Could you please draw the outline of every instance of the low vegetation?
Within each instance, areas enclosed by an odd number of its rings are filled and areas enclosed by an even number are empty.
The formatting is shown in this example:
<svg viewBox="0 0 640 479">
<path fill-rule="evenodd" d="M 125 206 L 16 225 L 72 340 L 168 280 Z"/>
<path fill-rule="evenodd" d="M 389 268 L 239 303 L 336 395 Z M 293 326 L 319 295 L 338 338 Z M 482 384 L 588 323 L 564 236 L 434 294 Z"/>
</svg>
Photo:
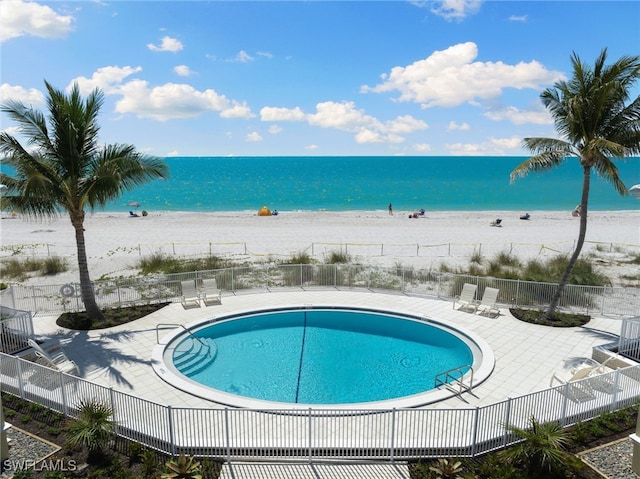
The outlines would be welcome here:
<svg viewBox="0 0 640 479">
<path fill-rule="evenodd" d="M 60 413 L 3 392 L 2 401 L 7 419 L 21 429 L 63 447 L 50 459 L 63 461 L 68 464 L 73 460 L 77 465 L 88 464 L 82 475 L 95 479 L 155 479 L 189 477 L 207 479 L 216 479 L 220 474 L 222 459 L 183 456 L 171 457 L 122 438 L 116 438 L 113 432 L 112 412 L 109 406 L 91 399 L 79 405 L 80 413 L 78 419 L 66 419 Z M 464 479 L 600 479 L 599 475 L 576 457 L 580 452 L 628 436 L 635 426 L 638 404 L 615 412 L 606 412 L 591 421 L 580 422 L 568 429 L 561 429 L 557 423 L 541 423 L 532 417 L 527 428 L 512 427 L 510 431 L 524 441 L 513 446 L 475 458 L 444 458 L 415 461 L 410 464 L 411 479 L 459 478 Z M 41 470 L 17 471 L 13 479 L 70 479 L 77 476 L 77 472 L 55 472 L 59 475 L 51 476 L 51 471 Z"/>
<path fill-rule="evenodd" d="M 577 455 L 581 452 L 628 436 L 635 426 L 638 405 L 612 412 L 606 412 L 590 421 L 579 422 L 575 426 L 564 429 L 557 422 L 541 423 L 532 417 L 527 428 L 510 427 L 510 431 L 523 441 L 508 448 L 471 459 L 461 459 L 451 458 L 416 461 L 410 465 L 411 479 L 441 479 L 448 478 L 471 479 L 601 479 L 601 476 L 579 459 Z"/>
<path fill-rule="evenodd" d="M 143 275 L 159 273 L 170 274 L 231 268 L 239 265 L 228 259 L 212 255 L 201 258 L 186 259 L 168 255 L 161 252 L 157 252 L 149 256 L 141 258 L 136 265 Z"/>
<path fill-rule="evenodd" d="M 43 259 L 25 259 L 21 260 L 16 258 L 3 259 L 0 264 L 2 275 L 4 279 L 10 279 L 19 281 L 23 281 L 29 278 L 37 275 L 44 276 L 57 274 L 63 272 L 68 271 L 69 267 L 66 259 L 58 256 L 50 256 Z"/>
<path fill-rule="evenodd" d="M 500 252 L 490 259 L 485 258 L 479 253 L 475 251 L 469 261 L 469 265 L 465 267 L 451 268 L 445 265 L 441 265 L 441 271 L 462 274 L 545 283 L 557 283 L 567 265 L 569 258 L 565 255 L 560 255 L 544 260 L 534 259 L 524 262 L 509 252 Z M 604 274 L 598 271 L 592 261 L 587 258 L 580 258 L 573 269 L 568 282 L 575 285 L 606 286 L 611 284 L 610 279 Z"/>
<path fill-rule="evenodd" d="M 165 302 L 163 303 L 136 305 L 127 307 L 108 309 L 103 310 L 104 316 L 104 320 L 91 320 L 85 312 L 70 312 L 64 313 L 57 319 L 57 325 L 68 329 L 77 330 L 94 330 L 107 328 L 127 323 L 141 318 L 161 309 L 171 303 Z"/>
</svg>

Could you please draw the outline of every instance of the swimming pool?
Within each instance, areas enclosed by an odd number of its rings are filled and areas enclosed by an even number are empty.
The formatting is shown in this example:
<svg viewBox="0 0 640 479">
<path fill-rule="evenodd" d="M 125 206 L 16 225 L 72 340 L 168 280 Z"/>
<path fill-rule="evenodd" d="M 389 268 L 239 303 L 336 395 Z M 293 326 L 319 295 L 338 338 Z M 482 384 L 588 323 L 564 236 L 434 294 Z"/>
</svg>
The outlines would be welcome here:
<svg viewBox="0 0 640 479">
<path fill-rule="evenodd" d="M 344 408 L 375 407 L 406 407 L 429 403 L 451 395 L 450 389 L 445 387 L 434 390 L 435 376 L 449 370 L 458 369 L 458 376 L 464 374 L 468 381 L 473 366 L 475 384 L 481 379 L 477 374 L 483 362 L 482 343 L 467 333 L 434 321 L 391 312 L 349 308 L 317 308 L 307 306 L 253 312 L 227 316 L 190 325 L 188 330 L 172 334 L 161 353 L 162 365 L 155 368 L 157 373 L 170 384 L 193 394 L 224 404 L 245 407 L 301 407 L 316 406 Z"/>
</svg>

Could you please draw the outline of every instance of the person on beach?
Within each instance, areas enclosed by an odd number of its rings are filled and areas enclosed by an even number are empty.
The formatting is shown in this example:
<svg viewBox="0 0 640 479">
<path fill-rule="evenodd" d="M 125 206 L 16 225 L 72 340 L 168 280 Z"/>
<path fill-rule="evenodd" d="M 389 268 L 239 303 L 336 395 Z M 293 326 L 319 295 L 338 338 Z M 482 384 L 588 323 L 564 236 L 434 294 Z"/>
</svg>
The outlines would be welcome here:
<svg viewBox="0 0 640 479">
<path fill-rule="evenodd" d="M 393 204 L 389 203 L 388 208 L 389 215 L 393 215 L 393 210 L 392 205 Z"/>
<path fill-rule="evenodd" d="M 571 216 L 578 217 L 581 215 L 581 205 L 577 205 L 573 211 Z"/>
</svg>

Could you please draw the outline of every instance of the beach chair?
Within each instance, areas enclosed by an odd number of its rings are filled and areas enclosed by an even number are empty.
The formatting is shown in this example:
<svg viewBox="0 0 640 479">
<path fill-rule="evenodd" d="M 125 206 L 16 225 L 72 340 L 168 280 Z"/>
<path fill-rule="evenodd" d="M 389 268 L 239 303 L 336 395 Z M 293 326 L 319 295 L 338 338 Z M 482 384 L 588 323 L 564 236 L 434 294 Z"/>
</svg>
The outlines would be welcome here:
<svg viewBox="0 0 640 479">
<path fill-rule="evenodd" d="M 497 218 L 497 219 L 491 222 L 490 225 L 492 226 L 499 227 L 503 226 L 501 224 L 502 219 L 501 218 Z"/>
<path fill-rule="evenodd" d="M 38 358 L 36 362 L 68 374 L 79 375 L 79 369 L 76 363 L 68 358 L 58 343 L 47 349 L 44 348 L 32 339 L 28 339 L 29 346 L 34 349 L 35 353 Z"/>
<path fill-rule="evenodd" d="M 458 302 L 460 305 L 459 310 L 471 310 L 476 311 L 475 294 L 476 296 L 477 285 L 465 283 L 462 290 L 461 294 L 454 300 L 453 306 L 454 310 L 456 305 Z"/>
<path fill-rule="evenodd" d="M 187 308 L 189 304 L 196 305 L 194 306 L 200 307 L 200 298 L 193 279 L 188 281 L 181 281 L 181 291 L 182 293 L 181 302 L 184 308 Z"/>
<path fill-rule="evenodd" d="M 202 299 L 206 306 L 210 304 L 221 304 L 222 301 L 221 296 L 221 290 L 218 288 L 216 279 L 215 278 L 211 279 L 202 279 Z"/>
<path fill-rule="evenodd" d="M 481 301 L 477 308 L 478 313 L 482 315 L 486 314 L 489 315 L 495 314 L 497 317 L 500 313 L 500 312 L 496 305 L 497 298 L 499 293 L 499 289 L 488 287 L 486 287 L 483 294 Z"/>
</svg>

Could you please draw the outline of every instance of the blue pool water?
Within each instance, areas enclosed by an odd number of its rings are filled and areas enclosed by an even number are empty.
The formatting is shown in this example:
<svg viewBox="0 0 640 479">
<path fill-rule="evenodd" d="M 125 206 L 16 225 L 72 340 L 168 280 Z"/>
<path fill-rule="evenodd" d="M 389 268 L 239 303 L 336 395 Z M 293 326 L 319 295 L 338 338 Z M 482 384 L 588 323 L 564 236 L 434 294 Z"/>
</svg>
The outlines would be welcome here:
<svg viewBox="0 0 640 479">
<path fill-rule="evenodd" d="M 473 364 L 473 354 L 465 342 L 455 334 L 422 322 L 390 314 L 355 310 L 315 309 L 299 309 L 254 314 L 207 325 L 193 333 L 212 347 L 210 356 L 188 335 L 175 347 L 173 358 L 175 368 L 191 380 L 221 391 L 250 398 L 278 402 L 308 404 L 345 404 L 387 400 L 409 396 L 433 389 L 435 376 L 450 369 Z"/>
</svg>

